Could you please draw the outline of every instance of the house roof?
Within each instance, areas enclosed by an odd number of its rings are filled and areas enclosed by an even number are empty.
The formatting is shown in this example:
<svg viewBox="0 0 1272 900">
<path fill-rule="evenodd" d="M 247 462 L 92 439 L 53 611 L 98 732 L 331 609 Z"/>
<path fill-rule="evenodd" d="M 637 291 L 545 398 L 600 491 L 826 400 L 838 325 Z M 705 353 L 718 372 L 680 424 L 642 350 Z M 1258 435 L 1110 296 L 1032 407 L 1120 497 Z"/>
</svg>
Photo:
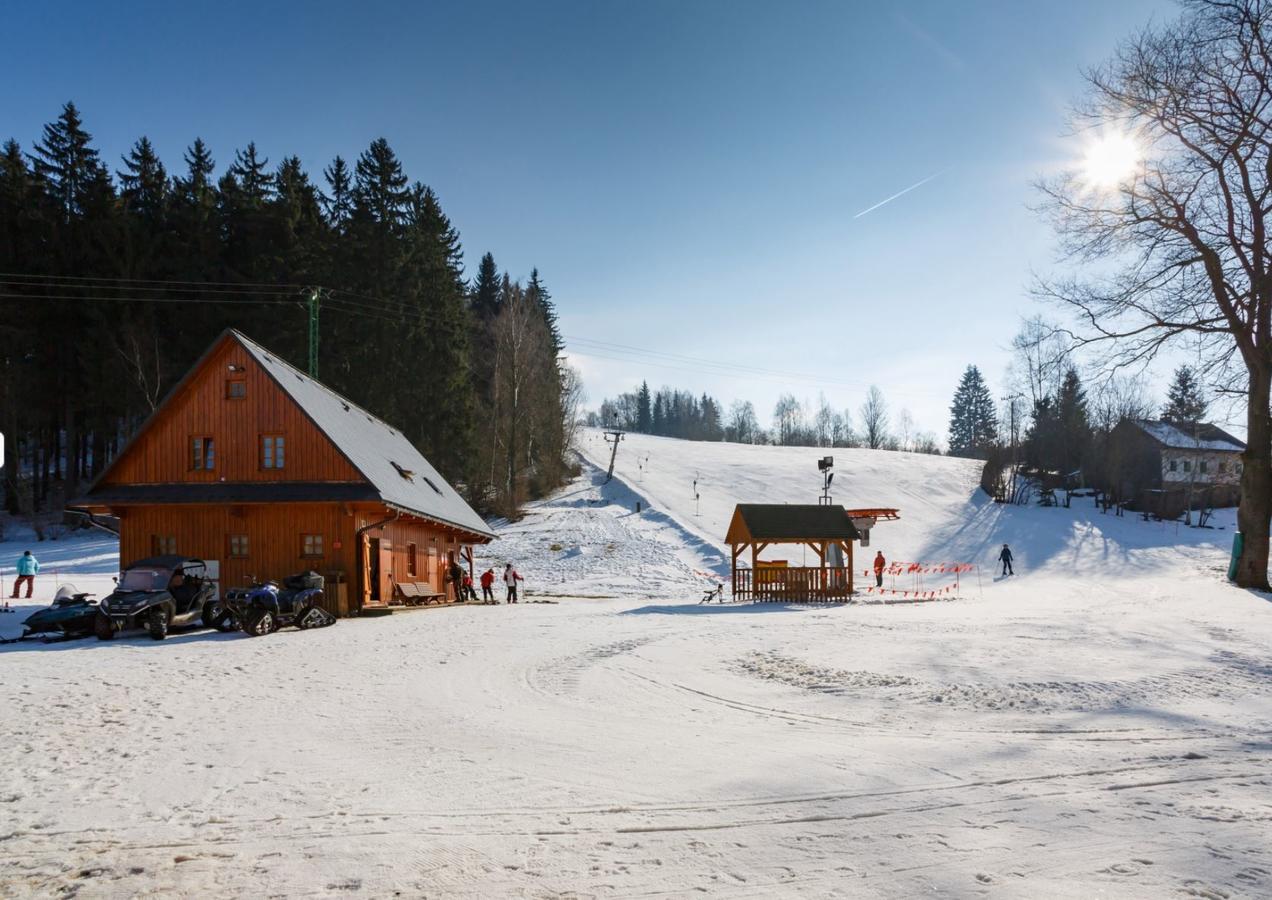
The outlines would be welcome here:
<svg viewBox="0 0 1272 900">
<path fill-rule="evenodd" d="M 350 483 L 276 482 L 268 485 L 243 483 L 184 483 L 173 485 L 110 485 L 104 479 L 130 445 L 147 429 L 143 426 L 92 484 L 84 498 L 74 501 L 74 505 L 117 502 L 191 503 L 202 502 L 280 502 L 378 500 L 405 513 L 429 519 L 492 540 L 494 532 L 400 431 L 303 373 L 232 327 L 223 332 L 161 404 L 160 410 L 180 392 L 224 339 L 237 341 L 365 478 L 369 485 Z"/>
<path fill-rule="evenodd" d="M 400 431 L 303 373 L 236 330 L 230 329 L 231 334 L 296 402 L 314 423 L 367 479 L 385 504 L 489 538 L 496 536 L 487 524 L 447 482 Z"/>
<path fill-rule="evenodd" d="M 1133 420 L 1133 424 L 1142 430 L 1164 447 L 1171 449 L 1202 450 L 1241 452 L 1245 450 L 1245 444 L 1211 423 L 1174 423 L 1158 420 Z"/>
<path fill-rule="evenodd" d="M 731 543 L 754 541 L 857 540 L 861 537 L 844 507 L 837 505 L 737 504 L 726 540 Z"/>
</svg>

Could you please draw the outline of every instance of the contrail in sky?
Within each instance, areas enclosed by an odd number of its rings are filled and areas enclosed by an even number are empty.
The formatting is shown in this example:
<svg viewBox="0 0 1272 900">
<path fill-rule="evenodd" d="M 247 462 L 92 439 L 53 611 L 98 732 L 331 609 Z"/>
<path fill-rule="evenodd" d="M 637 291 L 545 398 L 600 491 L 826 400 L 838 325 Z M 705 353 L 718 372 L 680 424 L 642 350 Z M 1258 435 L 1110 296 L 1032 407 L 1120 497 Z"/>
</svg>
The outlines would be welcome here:
<svg viewBox="0 0 1272 900">
<path fill-rule="evenodd" d="M 853 216 L 854 219 L 859 218 L 928 183 L 944 173 L 945 169 L 932 174 L 877 203 L 859 212 Z"/>
</svg>

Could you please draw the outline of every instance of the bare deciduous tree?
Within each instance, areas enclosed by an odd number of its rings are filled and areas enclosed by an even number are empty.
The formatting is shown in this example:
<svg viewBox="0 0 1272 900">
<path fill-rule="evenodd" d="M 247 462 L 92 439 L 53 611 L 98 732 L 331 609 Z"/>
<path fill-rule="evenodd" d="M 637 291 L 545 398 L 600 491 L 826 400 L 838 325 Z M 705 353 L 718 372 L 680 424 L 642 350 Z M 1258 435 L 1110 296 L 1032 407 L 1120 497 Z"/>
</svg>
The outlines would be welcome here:
<svg viewBox="0 0 1272 900">
<path fill-rule="evenodd" d="M 887 404 L 882 392 L 876 385 L 871 385 L 859 412 L 862 425 L 862 436 L 865 446 L 871 449 L 881 449 L 887 445 L 889 438 L 888 432 L 889 416 Z"/>
<path fill-rule="evenodd" d="M 1148 28 L 1122 45 L 1108 63 L 1088 73 L 1088 95 L 1076 114 L 1078 126 L 1092 133 L 1123 133 L 1143 148 L 1135 171 L 1111 189 L 1099 190 L 1075 170 L 1041 186 L 1070 257 L 1089 271 L 1113 273 L 1041 283 L 1040 293 L 1067 306 L 1080 322 L 1070 334 L 1078 345 L 1100 350 L 1108 371 L 1150 361 L 1165 345 L 1180 337 L 1202 341 L 1210 365 L 1242 369 L 1247 386 L 1247 448 L 1244 457 L 1238 525 L 1245 538 L 1236 580 L 1245 587 L 1268 589 L 1269 514 L 1272 510 L 1272 424 L 1268 411 L 1272 382 L 1272 250 L 1268 230 L 1272 201 L 1272 4 L 1264 0 L 1184 0 L 1184 16 L 1169 25 Z"/>
</svg>

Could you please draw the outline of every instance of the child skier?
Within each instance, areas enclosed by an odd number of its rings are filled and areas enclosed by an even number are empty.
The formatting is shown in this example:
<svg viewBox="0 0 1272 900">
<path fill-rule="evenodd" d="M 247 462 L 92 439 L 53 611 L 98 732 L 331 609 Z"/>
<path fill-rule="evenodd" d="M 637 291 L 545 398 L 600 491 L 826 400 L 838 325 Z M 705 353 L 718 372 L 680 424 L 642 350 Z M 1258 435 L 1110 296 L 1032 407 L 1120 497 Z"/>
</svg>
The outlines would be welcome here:
<svg viewBox="0 0 1272 900">
<path fill-rule="evenodd" d="M 1004 543 L 998 558 L 1002 563 L 1003 568 L 1002 572 L 1002 576 L 1014 575 L 1014 571 L 1012 567 L 1013 554 L 1008 545 Z"/>
</svg>

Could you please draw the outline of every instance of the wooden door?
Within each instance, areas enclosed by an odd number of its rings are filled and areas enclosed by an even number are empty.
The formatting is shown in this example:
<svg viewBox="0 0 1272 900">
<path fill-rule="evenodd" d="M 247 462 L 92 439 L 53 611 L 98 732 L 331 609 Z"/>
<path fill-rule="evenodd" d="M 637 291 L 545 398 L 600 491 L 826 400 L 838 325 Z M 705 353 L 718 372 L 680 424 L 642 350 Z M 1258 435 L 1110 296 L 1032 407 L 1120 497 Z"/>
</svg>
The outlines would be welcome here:
<svg viewBox="0 0 1272 900">
<path fill-rule="evenodd" d="M 364 556 L 364 593 L 365 603 L 372 605 L 377 605 L 381 603 L 380 580 L 380 540 L 376 538 L 369 538 Z"/>
<path fill-rule="evenodd" d="M 386 539 L 380 539 L 378 543 L 378 583 L 380 603 L 386 605 L 391 601 L 394 595 L 394 586 L 395 576 L 392 543 Z"/>
</svg>

